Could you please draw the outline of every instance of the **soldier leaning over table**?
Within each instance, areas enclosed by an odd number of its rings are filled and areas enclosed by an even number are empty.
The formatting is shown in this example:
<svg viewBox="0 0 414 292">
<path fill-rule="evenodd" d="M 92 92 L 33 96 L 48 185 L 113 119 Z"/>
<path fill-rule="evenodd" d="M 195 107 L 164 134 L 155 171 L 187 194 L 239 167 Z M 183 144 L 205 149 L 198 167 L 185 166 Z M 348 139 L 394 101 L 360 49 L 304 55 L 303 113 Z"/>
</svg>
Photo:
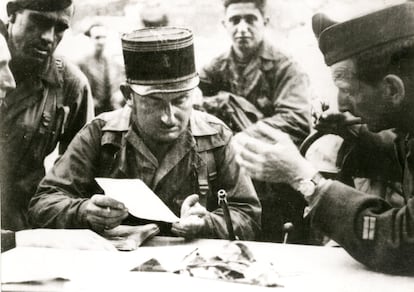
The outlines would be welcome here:
<svg viewBox="0 0 414 292">
<path fill-rule="evenodd" d="M 265 0 L 223 0 L 225 11 L 223 24 L 232 41 L 232 46 L 228 51 L 215 58 L 200 71 L 200 87 L 204 96 L 204 104 L 207 111 L 213 113 L 227 122 L 226 118 L 219 114 L 222 110 L 216 108 L 217 103 L 220 107 L 223 103 L 217 100 L 228 98 L 229 94 L 239 99 L 241 104 L 249 104 L 249 106 L 242 106 L 243 110 L 251 115 L 258 111 L 263 121 L 268 124 L 289 134 L 296 145 L 300 145 L 310 132 L 311 126 L 311 113 L 309 82 L 307 77 L 293 60 L 264 38 L 266 28 L 269 21 Z M 303 211 L 306 204 L 302 197 L 288 186 L 281 184 L 273 184 L 254 181 L 255 188 L 261 201 L 263 210 L 262 219 L 262 233 L 259 240 L 278 242 L 283 241 L 283 234 L 282 227 L 285 222 L 292 222 L 295 226 L 289 237 L 289 242 L 305 242 Z M 253 124 L 245 128 L 232 128 L 237 132 L 241 131 L 257 135 L 257 124 Z"/>
<path fill-rule="evenodd" d="M 414 2 L 408 2 L 340 23 L 333 24 L 322 15 L 318 15 L 313 18 L 315 29 L 319 39 L 319 47 L 324 55 L 326 64 L 331 67 L 332 76 L 339 90 L 338 97 L 339 108 L 361 118 L 363 123 L 367 124 L 370 131 L 377 132 L 395 127 L 398 137 L 394 144 L 390 143 L 388 150 L 398 152 L 400 170 L 392 173 L 386 168 L 388 162 L 380 155 L 375 156 L 385 176 L 390 175 L 391 181 L 397 173 L 404 189 L 398 206 L 374 195 L 366 194 L 334 180 L 325 180 L 309 162 L 303 158 L 291 140 L 283 133 L 273 130 L 274 141 L 270 145 L 246 135 L 235 141 L 238 163 L 254 178 L 269 181 L 286 182 L 302 193 L 312 208 L 310 216 L 312 226 L 318 229 L 337 242 L 357 260 L 375 270 L 403 274 L 414 274 L 414 162 L 413 158 L 414 144 L 413 136 L 414 130 L 414 83 L 412 74 L 414 66 Z M 390 154 L 383 146 L 384 155 Z M 268 126 L 261 124 L 267 131 Z"/>
<path fill-rule="evenodd" d="M 44 158 L 53 151 L 59 142 L 59 154 L 63 153 L 74 136 L 93 115 L 93 103 L 86 77 L 73 65 L 53 55 L 71 21 L 74 8 L 71 0 L 12 0 L 7 3 L 8 22 L 7 27 L 7 40 L 11 55 L 10 68 L 16 81 L 16 88 L 8 92 L 0 107 L 0 149 L 1 229 L 18 230 L 29 228 L 27 211 L 29 200 L 34 194 L 38 184 L 45 174 Z"/>
<path fill-rule="evenodd" d="M 15 232 L 10 230 L 6 230 L 2 228 L 1 231 L 1 253 L 17 246 L 48 247 L 67 248 L 109 250 L 115 250 L 112 244 L 90 230 L 69 230 L 28 229 Z M 0 103 L 4 102 L 4 98 L 9 91 L 14 89 L 16 85 L 14 78 L 9 67 L 9 64 L 11 57 L 4 34 L 5 35 L 5 29 L 0 27 Z"/>
<path fill-rule="evenodd" d="M 259 232 L 261 208 L 250 178 L 243 174 L 235 161 L 234 151 L 229 142 L 233 134 L 220 120 L 208 114 L 192 110 L 192 99 L 199 81 L 195 70 L 192 33 L 186 29 L 164 27 L 139 30 L 126 35 L 122 39 L 127 81 L 121 88 L 127 103 L 124 108 L 98 116 L 76 136 L 66 152 L 41 182 L 37 192 L 30 204 L 30 216 L 34 226 L 60 228 L 89 228 L 101 232 L 113 229 L 121 224 L 142 224 L 148 222 L 128 217 L 128 211 L 123 204 L 103 195 L 95 180 L 96 177 L 122 178 L 140 178 L 181 219 L 171 225 L 159 223 L 161 234 L 189 237 L 229 238 L 222 209 L 218 205 L 217 191 L 222 188 L 228 192 L 227 198 L 235 233 L 240 239 L 253 240 Z"/>
</svg>

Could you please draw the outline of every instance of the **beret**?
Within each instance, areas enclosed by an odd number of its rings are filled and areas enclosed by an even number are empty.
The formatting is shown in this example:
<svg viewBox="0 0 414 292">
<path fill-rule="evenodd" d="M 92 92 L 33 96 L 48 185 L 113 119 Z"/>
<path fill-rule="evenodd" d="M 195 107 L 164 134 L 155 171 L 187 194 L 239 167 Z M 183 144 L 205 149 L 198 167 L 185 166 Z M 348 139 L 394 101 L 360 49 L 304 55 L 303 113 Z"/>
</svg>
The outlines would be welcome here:
<svg viewBox="0 0 414 292">
<path fill-rule="evenodd" d="M 7 3 L 7 12 L 9 16 L 15 12 L 20 9 L 26 9 L 47 12 L 56 11 L 65 9 L 72 5 L 72 0 L 12 0 Z"/>
<path fill-rule="evenodd" d="M 349 58 L 370 49 L 384 45 L 399 40 L 409 38 L 414 36 L 414 2 L 406 2 L 406 3 L 386 8 L 369 14 L 340 23 L 332 21 L 322 14 L 316 14 L 312 20 L 312 27 L 314 32 L 318 39 L 320 49 L 324 56 L 326 64 L 329 66 L 338 62 Z"/>
<path fill-rule="evenodd" d="M 133 32 L 123 35 L 121 39 L 127 80 L 133 91 L 141 95 L 146 95 L 159 92 L 177 92 L 189 90 L 198 86 L 199 79 L 196 71 L 195 64 L 193 41 L 193 35 L 191 31 L 185 28 L 169 27 L 153 27 L 133 31 Z"/>
</svg>

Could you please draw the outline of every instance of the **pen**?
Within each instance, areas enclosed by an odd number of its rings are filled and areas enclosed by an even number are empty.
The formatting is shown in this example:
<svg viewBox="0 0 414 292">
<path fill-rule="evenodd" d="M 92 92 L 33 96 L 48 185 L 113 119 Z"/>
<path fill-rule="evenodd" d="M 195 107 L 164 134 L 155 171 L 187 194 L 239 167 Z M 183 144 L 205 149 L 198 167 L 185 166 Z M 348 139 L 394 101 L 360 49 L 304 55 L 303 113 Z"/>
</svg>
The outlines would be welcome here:
<svg viewBox="0 0 414 292">
<path fill-rule="evenodd" d="M 234 232 L 233 226 L 230 214 L 227 203 L 227 198 L 226 200 L 227 194 L 225 190 L 222 189 L 218 191 L 218 203 L 221 207 L 223 209 L 223 213 L 226 224 L 229 237 L 229 240 L 232 241 L 236 240 L 236 238 Z"/>
</svg>

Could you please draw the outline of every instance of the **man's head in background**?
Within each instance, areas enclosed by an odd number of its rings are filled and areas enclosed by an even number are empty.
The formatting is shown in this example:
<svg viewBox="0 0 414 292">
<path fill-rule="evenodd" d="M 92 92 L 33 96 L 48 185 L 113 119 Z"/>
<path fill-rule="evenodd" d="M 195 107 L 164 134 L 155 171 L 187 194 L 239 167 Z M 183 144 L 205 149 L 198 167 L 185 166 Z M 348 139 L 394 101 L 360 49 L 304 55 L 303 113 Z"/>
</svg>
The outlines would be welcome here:
<svg viewBox="0 0 414 292">
<path fill-rule="evenodd" d="M 233 49 L 239 59 L 249 59 L 261 44 L 264 38 L 265 28 L 268 23 L 268 18 L 266 15 L 266 0 L 224 0 L 225 14 L 224 18 L 222 22 L 232 40 Z"/>
<path fill-rule="evenodd" d="M 93 23 L 85 33 L 85 35 L 89 37 L 93 43 L 95 56 L 100 57 L 103 53 L 105 49 L 108 32 L 108 31 L 107 27 L 100 23 Z"/>
<path fill-rule="evenodd" d="M 1 29 L 2 22 L 0 24 L 0 105 L 2 104 L 7 92 L 15 88 L 15 81 L 9 67 L 9 63 L 11 59 L 11 56 L 8 48 L 7 43 L 5 36 L 5 31 Z"/>
<path fill-rule="evenodd" d="M 27 67 L 44 67 L 60 42 L 66 29 L 69 27 L 74 8 L 71 0 L 13 0 L 7 3 L 7 13 L 9 18 L 8 27 L 8 32 L 9 36 L 8 41 L 9 46 L 12 57 L 12 64 L 23 64 Z"/>
<path fill-rule="evenodd" d="M 335 23 L 320 14 L 315 15 L 313 19 L 313 29 L 319 40 L 319 47 L 324 55 L 326 64 L 331 67 L 333 80 L 338 89 L 338 103 L 340 111 L 348 111 L 357 116 L 361 117 L 363 122 L 367 124 L 372 131 L 379 131 L 391 128 L 398 128 L 410 132 L 414 130 L 414 27 L 414 2 L 408 2 L 403 4 L 391 7 L 357 18 L 341 23 Z"/>
</svg>

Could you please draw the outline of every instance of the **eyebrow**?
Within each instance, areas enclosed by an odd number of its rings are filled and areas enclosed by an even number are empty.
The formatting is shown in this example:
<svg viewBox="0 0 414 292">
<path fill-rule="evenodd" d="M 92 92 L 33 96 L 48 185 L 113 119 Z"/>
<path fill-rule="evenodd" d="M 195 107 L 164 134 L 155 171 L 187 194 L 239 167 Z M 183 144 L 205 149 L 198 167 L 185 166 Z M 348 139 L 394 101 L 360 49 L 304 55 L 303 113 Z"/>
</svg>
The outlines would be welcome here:
<svg viewBox="0 0 414 292">
<path fill-rule="evenodd" d="M 36 20 L 41 21 L 48 21 L 55 24 L 60 26 L 65 30 L 69 28 L 69 23 L 66 21 L 59 19 L 33 11 L 30 15 L 30 17 Z"/>
</svg>

